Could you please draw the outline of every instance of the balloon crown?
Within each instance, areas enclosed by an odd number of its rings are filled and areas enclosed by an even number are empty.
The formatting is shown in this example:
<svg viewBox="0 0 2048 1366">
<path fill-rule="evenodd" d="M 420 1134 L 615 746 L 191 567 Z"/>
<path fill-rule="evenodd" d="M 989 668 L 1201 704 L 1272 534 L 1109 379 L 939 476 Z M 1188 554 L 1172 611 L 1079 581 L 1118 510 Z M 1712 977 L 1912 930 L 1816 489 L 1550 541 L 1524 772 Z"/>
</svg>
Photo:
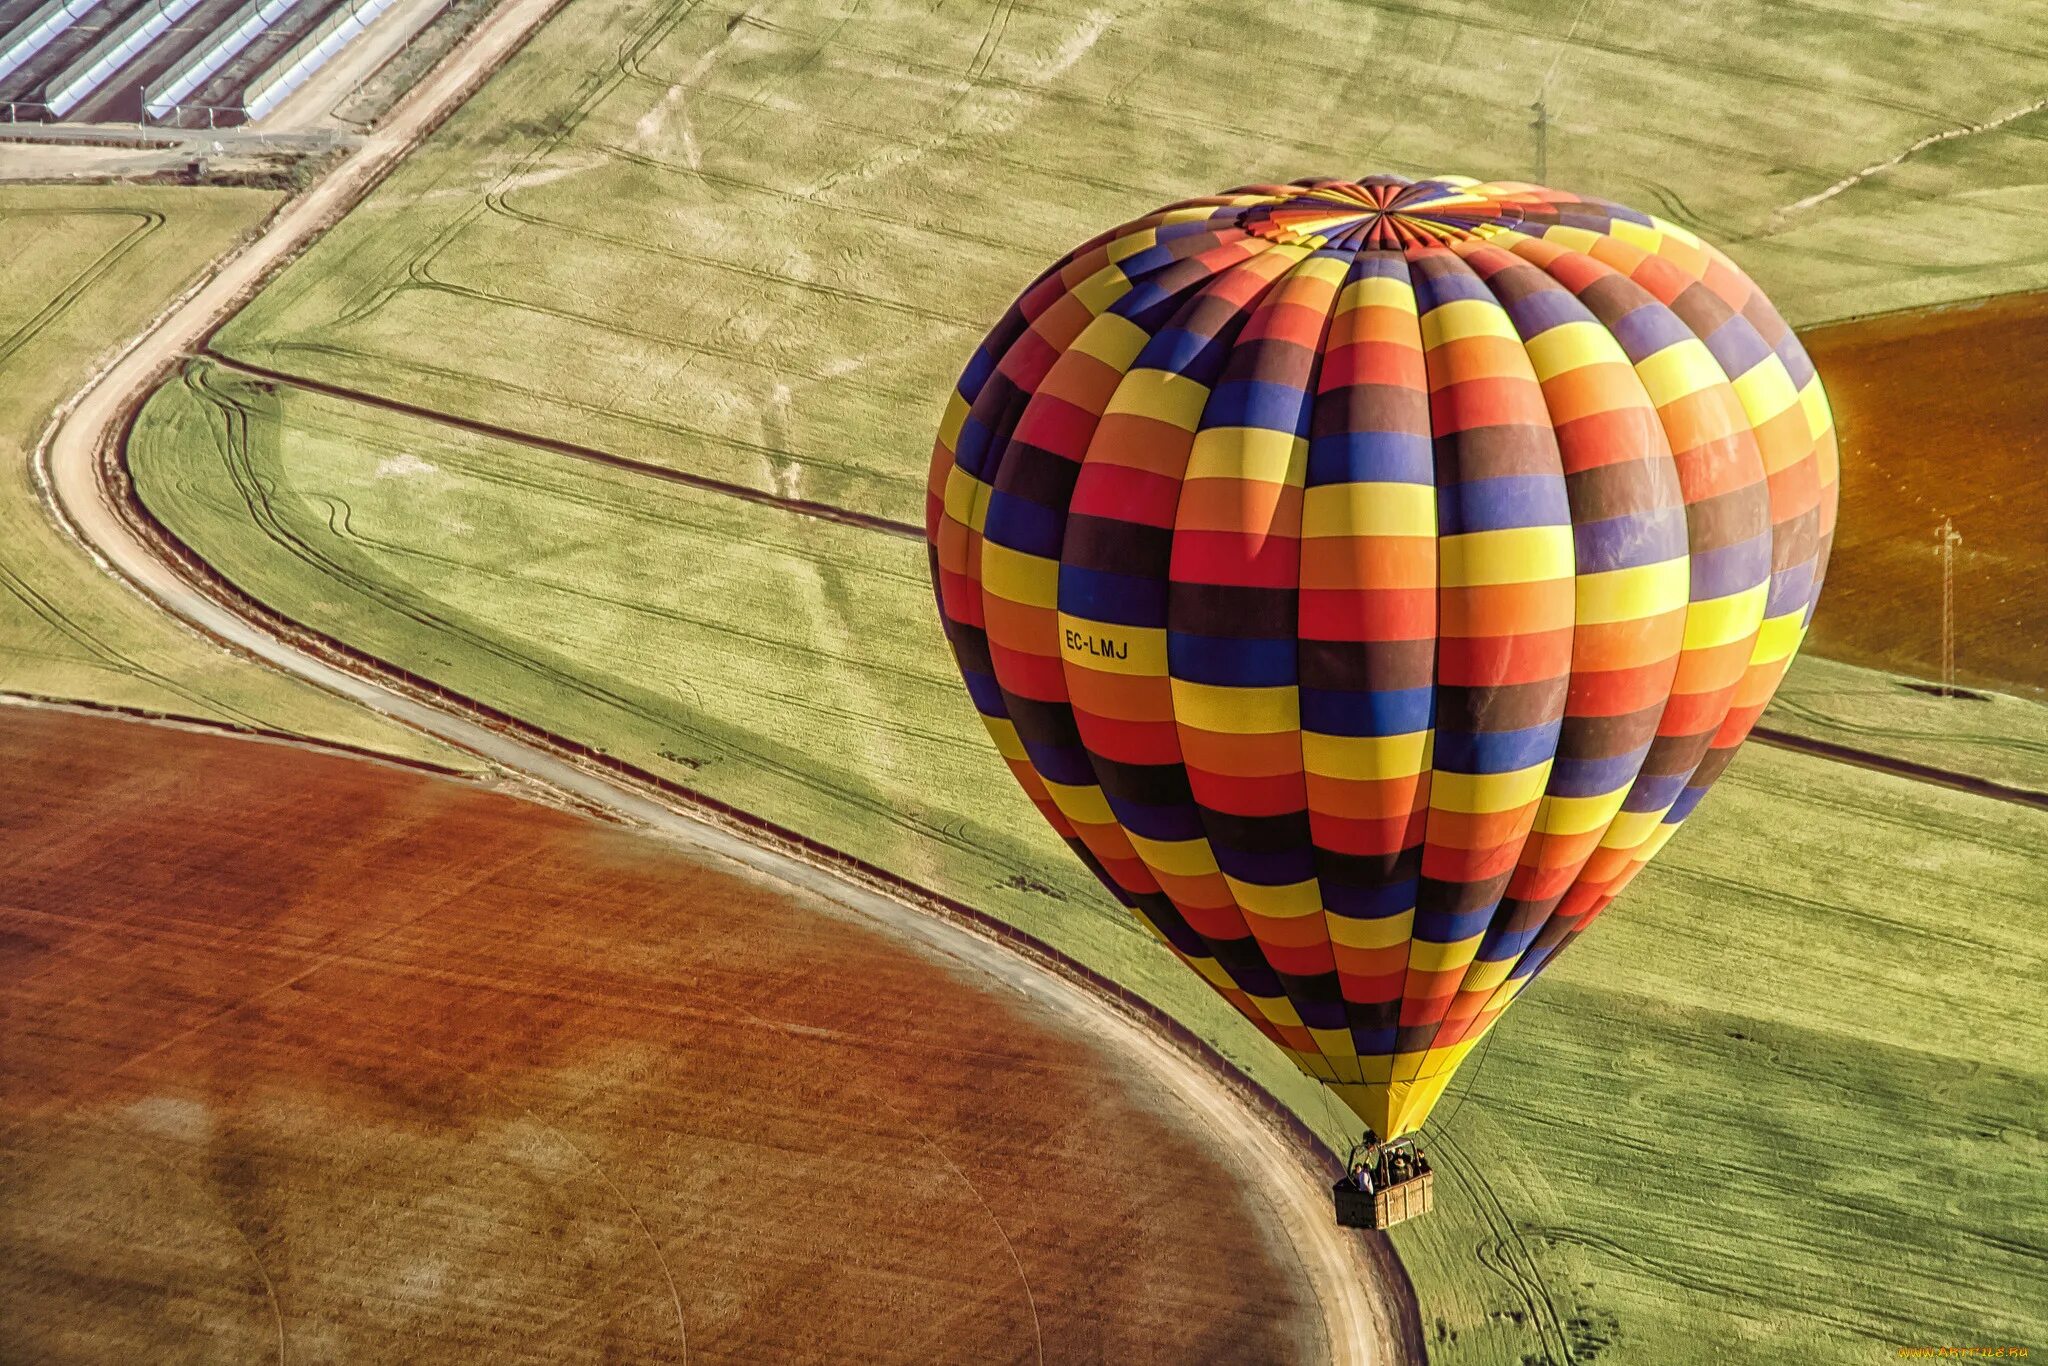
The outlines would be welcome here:
<svg viewBox="0 0 2048 1366">
<path fill-rule="evenodd" d="M 1481 183 L 1458 176 L 1415 181 L 1392 175 L 1373 175 L 1360 179 L 1308 178 L 1283 186 L 1247 186 L 1231 193 L 1260 197 L 1243 208 L 1237 222 L 1246 231 L 1278 242 L 1341 250 L 1398 250 L 1479 238 L 1516 226 L 1578 225 L 1602 232 L 1618 217 L 1650 226 L 1651 219 L 1619 205 L 1518 182 Z"/>
</svg>

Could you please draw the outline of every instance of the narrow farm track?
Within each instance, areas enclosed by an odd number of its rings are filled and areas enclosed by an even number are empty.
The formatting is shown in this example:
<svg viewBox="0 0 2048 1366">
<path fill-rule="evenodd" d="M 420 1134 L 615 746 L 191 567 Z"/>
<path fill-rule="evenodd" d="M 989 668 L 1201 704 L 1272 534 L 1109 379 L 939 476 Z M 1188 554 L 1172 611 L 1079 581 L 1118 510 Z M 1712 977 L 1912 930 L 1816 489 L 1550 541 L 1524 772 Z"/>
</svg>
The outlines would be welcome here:
<svg viewBox="0 0 2048 1366">
<path fill-rule="evenodd" d="M 910 540 L 922 540 L 925 532 L 917 525 L 823 502 L 782 496 L 760 488 L 721 480 L 579 444 L 465 417 L 231 357 L 207 348 L 199 353 L 227 369 L 258 379 L 448 428 L 596 464 L 786 512 Z M 2048 793 L 1760 724 L 1751 731 L 1750 739 L 1756 743 L 2003 802 L 2048 811 Z"/>
<path fill-rule="evenodd" d="M 1334 1361 L 1368 1363 L 1420 1358 L 1412 1295 L 1384 1239 L 1362 1240 L 1331 1225 L 1321 1157 L 1298 1127 L 1291 1131 L 1215 1053 L 1103 981 L 978 913 L 847 857 L 593 753 L 580 752 L 531 727 L 407 682 L 399 671 L 313 637 L 213 581 L 126 497 L 121 458 L 127 434 L 143 401 L 280 267 L 356 204 L 552 14 L 562 0 L 509 0 L 407 96 L 357 150 L 124 349 L 60 410 L 36 451 L 36 472 L 55 518 L 104 567 L 199 633 L 518 773 L 569 800 L 662 835 L 684 848 L 842 904 L 892 932 L 1049 1003 L 1158 1076 L 1253 1172 L 1316 1292 Z"/>
</svg>

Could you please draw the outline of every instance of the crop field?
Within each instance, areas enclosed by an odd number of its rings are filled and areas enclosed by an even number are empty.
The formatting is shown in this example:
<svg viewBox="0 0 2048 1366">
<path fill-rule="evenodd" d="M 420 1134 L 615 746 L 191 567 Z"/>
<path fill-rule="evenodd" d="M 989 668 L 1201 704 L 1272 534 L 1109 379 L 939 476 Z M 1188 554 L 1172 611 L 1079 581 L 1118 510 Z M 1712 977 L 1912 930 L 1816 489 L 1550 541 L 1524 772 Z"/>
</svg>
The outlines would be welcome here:
<svg viewBox="0 0 2048 1366">
<path fill-rule="evenodd" d="M 1436 1216 L 1397 1234 L 1444 1362 L 1588 1361 L 1612 1343 L 1616 1360 L 1848 1362 L 1899 1341 L 2038 1337 L 2025 1286 L 2048 1241 L 2048 1197 L 2030 1177 L 2048 1140 L 2031 1098 L 2048 1077 L 2048 1032 L 2023 1002 L 2044 961 L 2037 888 L 2048 880 L 2048 813 L 1752 745 L 1705 810 L 1592 933 L 1529 993 L 1432 1126 L 1451 1192 Z M 935 632 L 919 543 L 242 375 L 204 360 L 151 402 L 130 451 L 146 503 L 240 585 L 285 612 L 466 693 L 997 912 L 1176 1011 L 1337 1139 L 1337 1119 L 1243 1024 L 1114 910 L 994 763 Z M 2039 785 L 2048 762 L 2040 705 L 1942 702 L 1869 670 L 1818 661 L 1787 685 L 1795 729 L 1953 761 L 2010 782 Z"/>
<path fill-rule="evenodd" d="M 1943 570 L 1940 551 L 1944 524 L 1953 532 L 1953 647 L 1956 675 L 1961 682 L 2048 697 L 2048 599 L 2039 582 L 2048 558 L 2048 415 L 2048 294 L 2037 293 L 1809 330 L 1805 343 L 1827 382 L 1844 443 L 1844 465 L 1860 470 L 1859 487 L 1845 498 L 1826 617 L 1816 616 L 1816 644 L 1831 654 L 1929 677 L 1940 670 Z"/>
<path fill-rule="evenodd" d="M 1597 0 L 1575 7 L 1306 3 L 1282 23 L 1235 2 L 1162 6 L 975 4 L 577 0 L 375 195 L 222 334 L 222 350 L 254 363 L 756 487 L 916 521 L 938 401 L 985 328 L 1048 261 L 1100 229 L 1168 201 L 1254 180 L 1334 170 L 1528 177 L 1535 153 L 1528 104 L 1546 100 L 1548 179 L 1670 216 L 1735 250 L 1796 324 L 2048 285 L 2048 252 L 2031 226 L 2048 203 L 2034 170 L 2047 124 L 2048 51 L 2023 0 L 1924 19 L 1912 5 L 1881 9 L 1845 39 L 1837 9 L 1745 1 L 1696 16 Z M 1926 138 L 1980 124 L 1867 174 Z"/>
<path fill-rule="evenodd" d="M 103 703 L 252 728 L 299 733 L 450 765 L 467 763 L 455 752 L 205 645 L 100 573 L 47 519 L 31 482 L 30 453 L 53 408 L 85 381 L 94 362 L 113 342 L 138 330 L 216 255 L 261 221 L 278 201 L 272 193 L 239 190 L 185 191 L 127 186 L 79 187 L 0 187 L 0 359 L 0 680 L 0 691 Z"/>
<path fill-rule="evenodd" d="M 454 782 L 279 745 L 90 717 L 16 711 L 0 716 L 0 1013 L 0 1315 L 10 1361 L 501 1360 L 680 1362 L 1034 1360 L 1303 1361 L 1324 1351 L 1315 1295 L 1247 1172 L 1169 1086 L 1044 1003 L 946 958 L 632 834 Z"/>
</svg>

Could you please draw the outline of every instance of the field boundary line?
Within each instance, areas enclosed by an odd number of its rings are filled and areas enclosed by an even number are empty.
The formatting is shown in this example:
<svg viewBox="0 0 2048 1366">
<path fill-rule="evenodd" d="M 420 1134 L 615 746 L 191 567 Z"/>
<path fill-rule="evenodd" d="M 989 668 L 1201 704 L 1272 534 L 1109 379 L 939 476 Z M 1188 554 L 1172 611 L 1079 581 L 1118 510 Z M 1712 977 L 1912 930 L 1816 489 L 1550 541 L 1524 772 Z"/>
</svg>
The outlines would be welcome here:
<svg viewBox="0 0 2048 1366">
<path fill-rule="evenodd" d="M 786 497 L 753 487 L 649 462 L 577 443 L 473 419 L 249 362 L 217 351 L 207 345 L 193 355 L 254 378 L 383 411 L 392 412 L 438 425 L 553 453 L 812 518 L 909 539 L 925 540 L 923 527 L 815 500 Z"/>
<path fill-rule="evenodd" d="M 293 746 L 346 758 L 379 763 L 438 776 L 474 781 L 485 775 L 477 771 L 393 753 L 348 741 L 297 734 L 272 728 L 219 719 L 193 716 L 134 705 L 0 688 L 0 707 L 53 711 L 146 723 L 202 733 Z"/>
</svg>

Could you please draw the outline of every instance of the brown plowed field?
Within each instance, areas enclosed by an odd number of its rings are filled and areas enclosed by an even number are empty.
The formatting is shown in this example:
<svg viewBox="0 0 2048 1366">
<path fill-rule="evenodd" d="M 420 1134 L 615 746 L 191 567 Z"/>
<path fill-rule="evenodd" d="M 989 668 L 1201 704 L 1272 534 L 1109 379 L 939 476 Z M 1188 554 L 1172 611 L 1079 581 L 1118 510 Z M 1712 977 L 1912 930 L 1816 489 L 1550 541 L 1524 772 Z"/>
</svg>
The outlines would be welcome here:
<svg viewBox="0 0 2048 1366">
<path fill-rule="evenodd" d="M 1809 647 L 1825 655 L 1935 679 L 1941 668 L 1942 571 L 1936 535 L 1945 515 L 1962 539 L 1954 550 L 1955 652 L 1958 681 L 2037 695 L 2048 693 L 2048 596 L 2041 579 L 2048 566 L 2048 293 L 1824 326 L 1802 334 L 1835 408 L 1843 442 L 1843 494 L 1838 537 Z"/>
<path fill-rule="evenodd" d="M 0 709 L 0 1358 L 79 1361 L 406 1360 L 1296 1360 L 1323 1354 L 1318 1310 L 1260 1197 L 1164 1087 L 1028 999 L 853 920 L 689 861 L 642 837 L 447 780 L 297 748 L 67 713 Z"/>
</svg>

